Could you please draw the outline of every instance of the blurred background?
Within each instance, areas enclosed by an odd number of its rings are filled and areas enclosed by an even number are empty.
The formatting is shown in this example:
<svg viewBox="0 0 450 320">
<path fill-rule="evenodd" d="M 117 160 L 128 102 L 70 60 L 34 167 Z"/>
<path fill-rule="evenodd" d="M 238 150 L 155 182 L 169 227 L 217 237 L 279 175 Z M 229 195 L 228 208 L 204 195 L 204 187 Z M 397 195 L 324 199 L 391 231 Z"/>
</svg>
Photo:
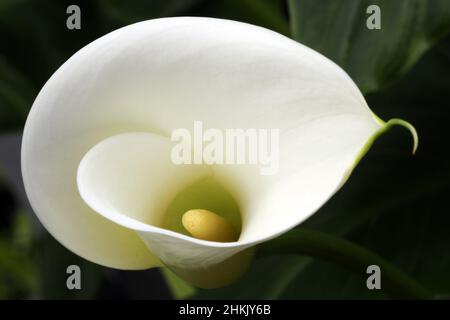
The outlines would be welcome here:
<svg viewBox="0 0 450 320">
<path fill-rule="evenodd" d="M 317 298 L 370 299 L 389 298 L 380 291 L 368 291 L 364 279 L 338 266 L 305 257 L 288 255 L 258 258 L 249 271 L 240 281 L 226 288 L 210 290 L 195 289 L 170 273 L 156 269 L 144 271 L 119 271 L 98 266 L 76 256 L 57 243 L 43 228 L 34 216 L 24 193 L 20 169 L 20 153 L 21 133 L 29 110 L 41 87 L 63 62 L 85 45 L 108 32 L 137 21 L 167 16 L 208 16 L 248 22 L 274 30 L 309 46 L 335 61 L 349 73 L 364 94 L 372 110 L 384 120 L 397 117 L 410 121 L 416 128 L 421 139 L 417 155 L 411 156 L 412 140 L 407 130 L 395 128 L 379 139 L 357 168 L 346 186 L 312 217 L 301 225 L 347 239 L 374 251 L 397 266 L 433 292 L 448 296 L 450 292 L 450 214 L 447 203 L 450 195 L 450 162 L 448 156 L 450 136 L 450 0 L 398 0 L 394 1 L 336 0 L 128 0 L 63 1 L 59 0 L 0 0 L 0 199 L 0 299 L 60 298 L 65 299 L 97 299 L 244 298 Z M 66 266 L 78 264 L 82 271 L 82 290 L 66 290 Z M 66 29 L 66 8 L 73 3 L 81 8 L 81 30 Z M 366 10 L 370 4 L 377 4 L 381 10 L 381 30 L 370 30 L 365 26 L 369 15 Z"/>
</svg>

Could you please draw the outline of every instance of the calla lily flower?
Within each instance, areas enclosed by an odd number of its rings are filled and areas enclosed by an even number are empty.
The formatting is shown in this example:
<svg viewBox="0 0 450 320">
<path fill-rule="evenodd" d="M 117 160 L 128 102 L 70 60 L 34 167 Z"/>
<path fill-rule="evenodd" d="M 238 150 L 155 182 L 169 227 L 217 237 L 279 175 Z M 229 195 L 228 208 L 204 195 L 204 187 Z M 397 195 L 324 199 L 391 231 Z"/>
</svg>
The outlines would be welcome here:
<svg viewBox="0 0 450 320">
<path fill-rule="evenodd" d="M 87 260 L 113 268 L 134 270 L 166 266 L 191 283 L 204 287 L 220 286 L 232 281 L 243 272 L 251 258 L 251 247 L 287 232 L 312 215 L 346 182 L 351 172 L 377 136 L 396 123 L 408 127 L 414 135 L 415 147 L 418 141 L 414 129 L 402 120 L 382 121 L 372 113 L 354 82 L 339 66 L 308 47 L 267 29 L 233 21 L 207 18 L 180 17 L 151 20 L 131 25 L 112 32 L 84 47 L 59 68 L 41 90 L 32 107 L 24 130 L 22 150 L 22 171 L 27 194 L 35 212 L 46 229 L 65 247 Z M 176 128 L 190 128 L 198 119 L 210 128 L 279 128 L 279 171 L 273 175 L 261 175 L 257 165 L 175 165 L 170 157 L 174 142 L 169 138 Z M 205 227 L 213 236 L 210 240 L 193 237 L 182 225 L 183 213 L 192 209 L 205 209 L 223 216 L 224 221 L 206 220 Z M 221 222 L 233 224 L 237 237 L 226 242 L 214 241 L 215 228 L 220 228 Z"/>
</svg>

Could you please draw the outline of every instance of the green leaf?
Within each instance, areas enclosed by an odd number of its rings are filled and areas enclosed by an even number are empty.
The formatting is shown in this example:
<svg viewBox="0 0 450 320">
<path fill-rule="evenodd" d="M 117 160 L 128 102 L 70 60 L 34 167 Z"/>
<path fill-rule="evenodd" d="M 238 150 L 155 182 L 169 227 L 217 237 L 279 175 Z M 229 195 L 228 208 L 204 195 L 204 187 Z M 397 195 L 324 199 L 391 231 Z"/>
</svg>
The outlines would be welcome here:
<svg viewBox="0 0 450 320">
<path fill-rule="evenodd" d="M 30 251 L 32 246 L 33 236 L 33 232 L 31 222 L 28 214 L 21 210 L 17 210 L 13 218 L 12 234 L 11 239 L 12 244 L 19 249 L 26 251 Z"/>
<path fill-rule="evenodd" d="M 322 53 L 345 69 L 357 84 L 363 93 L 372 92 L 391 84 L 405 74 L 429 48 L 450 31 L 450 2 L 446 0 L 327 0 L 320 1 L 311 0 L 289 0 L 292 30 L 294 39 Z M 368 6 L 373 4 L 378 5 L 381 11 L 381 30 L 369 30 L 366 26 L 366 21 L 370 14 L 365 13 Z"/>
<path fill-rule="evenodd" d="M 4 296 L 4 298 L 25 295 L 31 292 L 36 292 L 38 284 L 37 272 L 36 267 L 32 260 L 22 252 L 12 245 L 8 239 L 3 236 L 0 239 L 0 291 L 3 290 L 3 294 L 9 296 Z"/>
<path fill-rule="evenodd" d="M 35 94 L 33 86 L 26 77 L 0 56 L 0 130 L 4 130 L 13 129 L 20 126 L 24 123 Z"/>
</svg>

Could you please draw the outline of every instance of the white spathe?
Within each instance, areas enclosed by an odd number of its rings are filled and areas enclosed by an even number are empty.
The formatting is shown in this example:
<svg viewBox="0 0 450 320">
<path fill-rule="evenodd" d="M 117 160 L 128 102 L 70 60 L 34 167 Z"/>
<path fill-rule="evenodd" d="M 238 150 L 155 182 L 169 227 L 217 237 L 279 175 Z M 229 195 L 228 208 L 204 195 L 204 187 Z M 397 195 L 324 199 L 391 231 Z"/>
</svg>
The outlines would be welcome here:
<svg viewBox="0 0 450 320">
<path fill-rule="evenodd" d="M 110 33 L 84 47 L 59 68 L 45 85 L 34 102 L 25 127 L 22 150 L 22 171 L 27 194 L 38 217 L 50 233 L 65 246 L 84 258 L 109 267 L 124 269 L 142 269 L 160 265 L 162 261 L 176 269 L 206 267 L 221 262 L 246 248 L 284 233 L 306 219 L 325 203 L 345 182 L 367 142 L 385 124 L 373 115 L 356 85 L 340 67 L 318 53 L 288 38 L 266 29 L 233 21 L 205 18 L 182 17 L 151 20 L 131 25 Z M 171 132 L 178 128 L 190 129 L 197 119 L 210 128 L 259 128 L 280 130 L 280 171 L 274 176 L 261 176 L 255 166 L 176 166 L 170 162 Z M 218 243 L 199 240 L 158 227 L 165 209 L 176 194 L 192 182 L 212 175 L 224 184 L 239 204 L 242 216 L 242 231 L 239 241 L 231 243 Z"/>
</svg>

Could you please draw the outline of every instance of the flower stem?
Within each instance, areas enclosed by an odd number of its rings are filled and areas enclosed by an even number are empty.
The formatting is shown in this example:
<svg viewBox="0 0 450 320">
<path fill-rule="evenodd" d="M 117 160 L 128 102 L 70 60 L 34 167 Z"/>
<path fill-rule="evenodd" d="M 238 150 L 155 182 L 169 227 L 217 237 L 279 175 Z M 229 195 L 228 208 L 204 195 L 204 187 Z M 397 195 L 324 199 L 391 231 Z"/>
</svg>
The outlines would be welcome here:
<svg viewBox="0 0 450 320">
<path fill-rule="evenodd" d="M 320 259 L 342 266 L 352 271 L 361 276 L 368 276 L 366 270 L 369 265 L 379 265 L 381 272 L 381 285 L 383 290 L 388 294 L 394 298 L 409 299 L 430 299 L 434 298 L 433 294 L 410 277 L 386 260 L 365 248 L 343 239 L 339 238 L 317 231 L 302 228 L 298 228 L 289 232 L 278 238 L 258 246 L 258 255 L 291 254 L 298 254 Z"/>
</svg>

